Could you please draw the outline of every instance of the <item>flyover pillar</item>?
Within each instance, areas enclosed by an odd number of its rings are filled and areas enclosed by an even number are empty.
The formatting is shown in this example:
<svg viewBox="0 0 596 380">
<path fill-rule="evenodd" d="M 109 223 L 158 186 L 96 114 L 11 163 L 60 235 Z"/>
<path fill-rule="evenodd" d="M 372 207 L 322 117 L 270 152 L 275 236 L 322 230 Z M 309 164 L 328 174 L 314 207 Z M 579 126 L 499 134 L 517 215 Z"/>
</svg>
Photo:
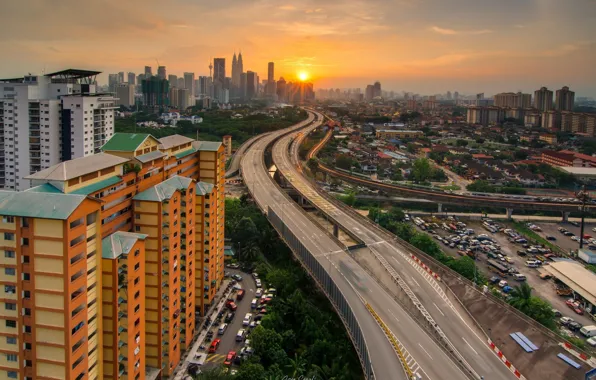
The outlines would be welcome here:
<svg viewBox="0 0 596 380">
<path fill-rule="evenodd" d="M 338 224 L 334 224 L 333 227 L 333 235 L 337 238 L 339 238 L 339 228 Z"/>
<path fill-rule="evenodd" d="M 440 203 L 438 203 L 438 211 L 436 212 L 441 213 L 442 213 L 442 204 Z"/>
<path fill-rule="evenodd" d="M 568 223 L 568 217 L 569 219 L 570 212 L 562 212 L 562 222 L 566 223 L 567 221 Z"/>
<path fill-rule="evenodd" d="M 512 219 L 513 209 L 514 208 L 506 208 L 507 218 L 509 220 L 511 220 Z"/>
</svg>

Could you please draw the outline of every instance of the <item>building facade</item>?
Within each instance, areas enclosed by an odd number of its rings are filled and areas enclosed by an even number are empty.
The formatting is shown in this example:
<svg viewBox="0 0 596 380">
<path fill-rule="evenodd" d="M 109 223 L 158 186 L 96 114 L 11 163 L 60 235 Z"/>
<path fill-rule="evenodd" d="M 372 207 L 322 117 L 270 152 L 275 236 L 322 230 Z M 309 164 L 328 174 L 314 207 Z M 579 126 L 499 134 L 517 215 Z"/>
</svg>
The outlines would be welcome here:
<svg viewBox="0 0 596 380">
<path fill-rule="evenodd" d="M 569 87 L 565 86 L 556 92 L 556 96 L 555 109 L 559 111 L 573 111 L 575 95 L 575 92 L 569 90 Z"/>
<path fill-rule="evenodd" d="M 133 84 L 121 84 L 116 87 L 116 105 L 121 106 L 130 107 L 135 105 L 135 89 Z"/>
<path fill-rule="evenodd" d="M 535 108 L 542 112 L 546 112 L 553 109 L 553 92 L 549 90 L 545 87 L 543 87 L 535 91 L 534 96 L 534 108 Z"/>
</svg>

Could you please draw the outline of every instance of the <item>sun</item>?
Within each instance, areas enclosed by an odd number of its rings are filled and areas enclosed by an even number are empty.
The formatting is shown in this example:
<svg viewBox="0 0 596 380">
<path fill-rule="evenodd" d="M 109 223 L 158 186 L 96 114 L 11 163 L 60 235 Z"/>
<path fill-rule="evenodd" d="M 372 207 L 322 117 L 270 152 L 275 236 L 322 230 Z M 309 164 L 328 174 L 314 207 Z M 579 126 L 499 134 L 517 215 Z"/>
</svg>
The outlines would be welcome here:
<svg viewBox="0 0 596 380">
<path fill-rule="evenodd" d="M 300 71 L 298 74 L 298 77 L 300 81 L 305 81 L 309 78 L 309 74 L 308 73 L 304 71 Z"/>
</svg>

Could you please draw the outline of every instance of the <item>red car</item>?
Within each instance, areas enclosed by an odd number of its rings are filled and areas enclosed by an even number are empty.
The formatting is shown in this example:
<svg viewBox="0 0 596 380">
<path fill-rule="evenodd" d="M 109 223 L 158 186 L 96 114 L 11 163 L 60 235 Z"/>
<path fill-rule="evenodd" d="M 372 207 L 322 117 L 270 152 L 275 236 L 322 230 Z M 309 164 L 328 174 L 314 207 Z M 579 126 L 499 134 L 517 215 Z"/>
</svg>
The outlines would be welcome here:
<svg viewBox="0 0 596 380">
<path fill-rule="evenodd" d="M 209 348 L 208 353 L 215 353 L 219 346 L 221 341 L 220 339 L 217 339 L 213 340 Z"/>
<path fill-rule="evenodd" d="M 579 315 L 583 315 L 584 313 L 584 311 L 578 307 L 576 307 L 573 309 L 575 313 Z"/>
<path fill-rule="evenodd" d="M 569 308 L 574 309 L 576 306 L 576 304 L 575 300 L 571 299 L 569 299 L 565 302 L 566 304 Z"/>
<path fill-rule="evenodd" d="M 229 366 L 233 363 L 233 359 L 234 360 L 236 356 L 236 352 L 234 351 L 229 351 L 229 354 L 228 352 L 225 362 L 224 360 L 224 365 Z"/>
<path fill-rule="evenodd" d="M 232 311 L 236 311 L 237 307 L 237 304 L 236 306 L 235 302 L 228 300 L 226 303 L 226 307 Z"/>
</svg>

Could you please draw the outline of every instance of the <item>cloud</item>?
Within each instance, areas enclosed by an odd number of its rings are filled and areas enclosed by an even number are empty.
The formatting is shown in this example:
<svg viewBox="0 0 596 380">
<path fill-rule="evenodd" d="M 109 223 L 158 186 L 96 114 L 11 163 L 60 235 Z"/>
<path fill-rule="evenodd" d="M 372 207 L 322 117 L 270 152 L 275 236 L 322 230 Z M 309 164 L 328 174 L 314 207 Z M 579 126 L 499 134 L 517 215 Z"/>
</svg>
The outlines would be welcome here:
<svg viewBox="0 0 596 380">
<path fill-rule="evenodd" d="M 283 5 L 279 7 L 278 8 L 278 9 L 283 10 L 287 10 L 292 11 L 298 9 L 293 5 L 289 4 L 287 5 Z"/>
<path fill-rule="evenodd" d="M 494 31 L 488 29 L 476 30 L 460 31 L 452 29 L 443 28 L 436 26 L 432 26 L 430 29 L 435 32 L 444 35 L 478 35 L 491 33 Z"/>
</svg>

